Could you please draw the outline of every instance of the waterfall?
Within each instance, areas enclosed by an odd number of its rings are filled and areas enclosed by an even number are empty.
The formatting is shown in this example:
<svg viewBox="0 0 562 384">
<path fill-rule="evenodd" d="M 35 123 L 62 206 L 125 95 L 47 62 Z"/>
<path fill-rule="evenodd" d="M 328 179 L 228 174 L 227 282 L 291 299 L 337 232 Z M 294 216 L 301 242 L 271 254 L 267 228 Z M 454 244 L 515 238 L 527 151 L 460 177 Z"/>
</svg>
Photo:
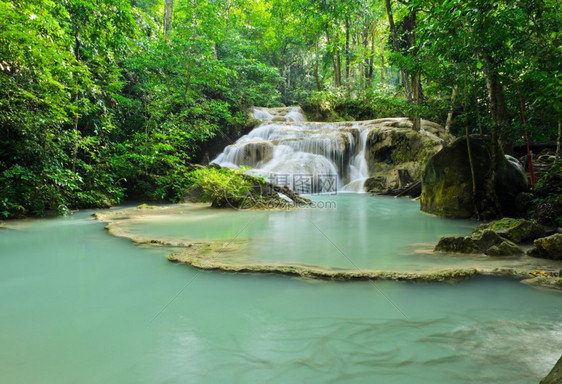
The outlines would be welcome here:
<svg viewBox="0 0 562 384">
<path fill-rule="evenodd" d="M 369 129 L 362 129 L 360 132 L 359 146 L 355 155 L 349 165 L 350 182 L 342 187 L 342 191 L 357 192 L 363 192 L 363 187 L 364 183 L 369 176 L 369 171 L 366 156 L 366 152 L 367 140 L 369 132 Z"/>
<path fill-rule="evenodd" d="M 340 191 L 363 192 L 363 183 L 369 175 L 365 154 L 367 137 L 371 126 L 362 122 L 322 123 L 308 122 L 299 106 L 287 108 L 254 108 L 253 113 L 254 117 L 260 120 L 261 124 L 231 145 L 227 146 L 224 150 L 213 162 L 224 167 L 235 168 L 242 166 L 249 167 L 248 174 L 261 176 L 276 184 L 288 187 L 300 193 L 333 193 Z"/>
</svg>

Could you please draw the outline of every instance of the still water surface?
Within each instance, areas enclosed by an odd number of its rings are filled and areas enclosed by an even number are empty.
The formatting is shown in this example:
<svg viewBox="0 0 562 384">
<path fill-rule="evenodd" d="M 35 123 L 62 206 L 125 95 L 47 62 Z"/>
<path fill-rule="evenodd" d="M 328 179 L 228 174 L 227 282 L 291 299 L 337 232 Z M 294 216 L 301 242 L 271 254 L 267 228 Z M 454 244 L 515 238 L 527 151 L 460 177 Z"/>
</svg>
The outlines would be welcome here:
<svg viewBox="0 0 562 384">
<path fill-rule="evenodd" d="M 14 222 L 15 229 L 0 230 L 0 383 L 291 383 L 534 383 L 544 376 L 562 353 L 562 294 L 534 288 L 506 279 L 480 278 L 457 284 L 432 284 L 388 282 L 331 282 L 303 280 L 274 275 L 230 274 L 197 270 L 166 261 L 167 249 L 138 246 L 107 234 L 103 224 L 89 219 L 90 212 L 80 212 L 68 218 Z M 385 223 L 385 236 L 417 230 L 409 242 L 436 240 L 441 233 L 469 231 L 473 224 L 432 218 L 418 213 L 408 201 L 390 200 L 396 206 L 359 201 L 355 207 L 347 196 L 338 201 L 338 215 L 322 209 L 302 212 L 359 265 L 370 265 L 355 250 L 366 249 L 345 243 L 346 235 L 367 230 L 353 223 L 371 210 Z M 256 239 L 256 249 L 272 242 L 286 244 L 308 235 L 295 249 L 311 241 L 310 225 L 296 226 L 292 236 L 271 237 L 264 228 L 277 225 L 295 212 L 280 212 L 259 218 L 247 236 Z M 223 220 L 216 225 L 217 231 L 230 230 Z M 393 221 L 391 212 L 398 206 L 400 214 Z"/>
</svg>

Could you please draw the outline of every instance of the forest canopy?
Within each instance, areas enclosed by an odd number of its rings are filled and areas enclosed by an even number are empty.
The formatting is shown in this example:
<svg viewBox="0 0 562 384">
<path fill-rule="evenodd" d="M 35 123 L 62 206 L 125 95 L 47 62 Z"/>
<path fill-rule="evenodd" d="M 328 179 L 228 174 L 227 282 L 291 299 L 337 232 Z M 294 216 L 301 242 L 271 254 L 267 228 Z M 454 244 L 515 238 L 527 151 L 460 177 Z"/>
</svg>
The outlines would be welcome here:
<svg viewBox="0 0 562 384">
<path fill-rule="evenodd" d="M 488 0 L 347 0 L 61 0 L 0 0 L 0 214 L 4 217 L 39 215 L 52 211 L 63 214 L 74 208 L 108 206 L 126 199 L 176 201 L 190 183 L 190 164 L 199 160 L 212 143 L 231 142 L 249 127 L 248 109 L 252 106 L 302 105 L 315 119 L 366 119 L 391 116 L 409 116 L 415 123 L 420 117 L 443 124 L 455 134 L 469 127 L 470 132 L 496 133 L 503 142 L 522 143 L 525 127 L 531 141 L 554 141 L 562 118 L 562 10 L 559 0 L 492 1 Z"/>
</svg>

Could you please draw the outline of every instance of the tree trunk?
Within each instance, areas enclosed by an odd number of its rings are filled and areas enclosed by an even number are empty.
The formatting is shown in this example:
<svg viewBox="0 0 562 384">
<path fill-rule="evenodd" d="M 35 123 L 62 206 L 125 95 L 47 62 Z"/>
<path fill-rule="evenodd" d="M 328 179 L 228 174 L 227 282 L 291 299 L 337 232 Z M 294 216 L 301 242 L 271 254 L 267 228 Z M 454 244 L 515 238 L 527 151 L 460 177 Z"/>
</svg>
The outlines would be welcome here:
<svg viewBox="0 0 562 384">
<path fill-rule="evenodd" d="M 369 68 L 370 58 L 368 54 L 369 40 L 369 34 L 370 26 L 368 26 L 363 29 L 362 36 L 362 50 L 364 59 L 363 62 L 362 72 L 362 76 L 365 80 L 363 89 L 367 89 L 370 85 L 369 76 Z"/>
<path fill-rule="evenodd" d="M 390 31 L 391 31 L 393 51 L 398 52 L 399 50 L 399 45 L 398 43 L 396 27 L 394 21 L 391 4 L 390 0 L 385 0 L 386 9 L 389 22 Z"/>
<path fill-rule="evenodd" d="M 392 10 L 391 1 L 389 0 L 385 0 L 386 9 L 389 22 L 390 32 L 391 30 L 392 44 L 392 48 L 394 52 L 399 52 L 399 44 L 398 40 L 396 27 L 394 21 Z M 409 102 L 411 103 L 412 99 L 412 93 L 411 91 L 407 73 L 403 70 L 400 70 L 400 81 L 404 88 Z"/>
<path fill-rule="evenodd" d="M 337 88 L 340 88 L 342 84 L 342 80 L 341 61 L 341 57 L 340 52 L 338 49 L 336 52 L 336 63 L 335 84 Z"/>
<path fill-rule="evenodd" d="M 492 141 L 492 165 L 497 167 L 497 158 L 499 142 L 498 131 L 505 123 L 507 119 L 507 113 L 504 95 L 503 92 L 503 87 L 499 79 L 499 75 L 493 65 L 489 56 L 487 59 L 488 64 L 485 68 L 486 80 L 488 90 L 488 94 L 490 106 L 490 113 L 494 123 L 493 123 L 491 131 Z"/>
<path fill-rule="evenodd" d="M 558 165 L 558 161 L 560 160 L 560 137 L 562 133 L 560 128 L 561 128 L 560 122 L 558 122 L 558 138 L 556 141 L 556 157 L 554 163 L 556 165 Z"/>
<path fill-rule="evenodd" d="M 472 196 L 474 211 L 477 217 L 479 217 L 479 205 L 477 199 L 477 190 L 476 179 L 472 154 L 470 142 L 470 135 L 468 122 L 467 107 L 468 100 L 467 98 L 468 94 L 467 85 L 467 74 L 465 68 L 464 77 L 464 90 L 463 111 L 465 123 L 465 134 L 467 146 L 467 150 L 471 175 L 472 187 Z M 456 96 L 457 90 L 456 84 L 453 88 L 453 96 Z M 452 107 L 454 103 L 454 98 L 452 96 Z M 452 118 L 452 108 L 450 114 Z"/>
<path fill-rule="evenodd" d="M 314 73 L 314 77 L 316 85 L 316 89 L 319 93 L 321 90 L 321 85 L 319 77 L 319 53 L 318 55 L 319 49 L 319 38 L 318 33 L 316 37 L 315 48 L 315 52 Z"/>
<path fill-rule="evenodd" d="M 385 62 L 384 49 L 384 45 L 382 45 L 381 48 L 381 85 L 384 89 L 386 87 L 385 72 Z M 373 45 L 374 47 L 374 42 Z"/>
<path fill-rule="evenodd" d="M 331 43 L 331 40 L 329 32 L 327 28 L 326 27 L 325 34 L 326 32 L 327 43 L 330 48 L 333 65 L 334 71 L 334 84 L 338 89 L 341 85 L 341 63 L 339 53 L 336 48 L 334 52 L 334 47 L 330 47 Z"/>
<path fill-rule="evenodd" d="M 422 97 L 421 99 L 422 91 L 421 77 L 419 72 L 416 68 L 415 73 L 411 74 L 412 82 L 412 94 L 414 106 L 413 127 L 414 131 L 420 131 L 421 127 L 421 121 L 419 113 L 419 108 L 421 107 Z M 416 34 L 417 22 L 417 11 L 413 6 L 410 10 L 409 34 L 408 39 L 410 48 L 415 47 Z M 420 61 L 416 58 L 417 54 L 417 49 L 412 49 L 411 54 L 417 63 Z"/>
<path fill-rule="evenodd" d="M 164 19 L 164 33 L 167 34 L 170 29 L 171 29 L 173 17 L 173 0 L 165 0 Z"/>
<path fill-rule="evenodd" d="M 350 23 L 349 16 L 350 15 L 346 14 L 345 19 L 345 78 L 346 86 L 349 87 L 350 85 L 350 30 Z"/>
<path fill-rule="evenodd" d="M 501 84 L 497 70 L 494 66 L 493 59 L 488 55 L 486 58 L 486 64 L 484 70 L 486 77 L 490 107 L 490 112 L 493 122 L 491 129 L 491 175 L 487 183 L 487 192 L 491 198 L 492 208 L 495 212 L 497 216 L 501 216 L 501 208 L 495 190 L 495 181 L 497 177 L 497 171 L 499 160 L 499 141 L 498 132 L 500 127 L 506 122 L 507 116 L 505 101 L 502 84 Z"/>
<path fill-rule="evenodd" d="M 450 132 L 450 128 L 452 121 L 454 110 L 455 103 L 457 95 L 458 86 L 455 84 L 452 89 L 451 101 L 449 111 L 447 117 L 445 126 L 445 130 L 446 132 Z"/>
<path fill-rule="evenodd" d="M 79 146 L 79 139 L 80 135 L 79 128 L 79 117 L 78 108 L 79 94 L 79 90 L 77 87 L 74 97 L 75 110 L 74 111 L 74 126 L 73 131 L 74 141 L 71 170 L 74 174 L 76 172 L 76 168 L 77 158 Z M 80 34 L 78 28 L 76 28 L 75 33 L 75 45 L 74 50 L 76 62 L 80 64 L 80 45 L 81 47 L 80 38 Z"/>
<path fill-rule="evenodd" d="M 420 73 L 415 73 L 411 75 L 412 79 L 412 91 L 413 95 L 414 111 L 412 119 L 413 121 L 413 130 L 420 131 L 421 127 L 421 119 L 419 113 L 419 108 L 421 105 L 421 88 Z"/>
</svg>

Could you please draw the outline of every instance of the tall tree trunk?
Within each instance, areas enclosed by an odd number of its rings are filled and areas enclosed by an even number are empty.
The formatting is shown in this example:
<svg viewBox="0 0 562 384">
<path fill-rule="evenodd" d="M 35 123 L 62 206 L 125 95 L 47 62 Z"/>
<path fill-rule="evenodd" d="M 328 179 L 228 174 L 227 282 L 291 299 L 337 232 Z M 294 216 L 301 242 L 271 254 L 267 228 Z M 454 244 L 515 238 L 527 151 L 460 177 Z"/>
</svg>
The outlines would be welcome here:
<svg viewBox="0 0 562 384">
<path fill-rule="evenodd" d="M 393 16 L 391 2 L 390 0 L 385 0 L 385 4 L 391 33 L 392 41 L 392 48 L 394 52 L 399 52 L 399 44 L 398 40 L 396 27 Z M 407 73 L 400 69 L 400 82 L 404 87 L 408 99 L 408 103 L 412 101 L 412 94 L 409 82 Z"/>
<path fill-rule="evenodd" d="M 334 84 L 338 89 L 341 85 L 341 62 L 340 58 L 339 51 L 333 47 L 330 47 L 331 45 L 331 40 L 328 28 L 325 29 L 325 30 L 327 41 L 327 43 L 330 48 L 333 65 L 334 73 Z"/>
<path fill-rule="evenodd" d="M 341 61 L 341 57 L 340 52 L 338 49 L 336 52 L 336 65 L 335 82 L 336 87 L 340 88 L 342 85 L 342 78 Z"/>
<path fill-rule="evenodd" d="M 413 123 L 413 129 L 416 131 L 420 131 L 421 127 L 421 120 L 419 112 L 419 108 L 421 105 L 421 82 L 419 73 L 415 73 L 411 75 L 412 79 L 412 89 L 414 108 L 414 112 L 412 117 Z"/>
<path fill-rule="evenodd" d="M 370 86 L 369 75 L 369 66 L 370 58 L 368 53 L 369 45 L 369 31 L 370 27 L 368 26 L 363 29 L 362 34 L 362 51 L 364 59 L 363 60 L 362 72 L 362 76 L 365 80 L 363 90 Z"/>
<path fill-rule="evenodd" d="M 315 46 L 315 54 L 314 69 L 313 67 L 314 73 L 314 77 L 316 85 L 316 89 L 319 93 L 321 90 L 321 85 L 319 77 L 319 37 L 317 33 L 316 37 Z"/>
<path fill-rule="evenodd" d="M 74 174 L 76 171 L 76 167 L 79 144 L 80 135 L 79 128 L 79 114 L 78 110 L 79 94 L 79 90 L 77 87 L 74 97 L 75 110 L 74 111 L 74 125 L 73 129 L 74 143 L 72 157 L 72 161 L 71 170 Z M 80 38 L 80 34 L 78 28 L 76 28 L 75 33 L 75 45 L 74 50 L 76 62 L 80 64 L 80 49 L 81 45 Z"/>
<path fill-rule="evenodd" d="M 349 89 L 350 83 L 350 28 L 350 21 L 348 12 L 345 16 L 345 77 L 346 87 L 348 87 Z"/>
<path fill-rule="evenodd" d="M 381 85 L 384 89 L 386 87 L 385 72 L 385 62 L 384 49 L 384 45 L 382 45 L 381 48 L 381 70 L 380 74 L 381 78 Z"/>
<path fill-rule="evenodd" d="M 173 0 L 165 0 L 164 17 L 164 33 L 167 34 L 170 29 L 171 29 L 173 17 Z"/>
<path fill-rule="evenodd" d="M 554 163 L 556 165 L 558 165 L 558 161 L 560 160 L 560 136 L 562 136 L 561 124 L 558 121 L 558 138 L 556 141 L 556 157 Z"/>
<path fill-rule="evenodd" d="M 454 112 L 454 108 L 457 95 L 458 86 L 454 83 L 452 90 L 452 92 L 450 106 L 447 116 L 445 127 L 445 132 L 450 132 L 450 129 Z"/>
<path fill-rule="evenodd" d="M 465 123 L 465 134 L 467 147 L 467 151 L 471 175 L 472 187 L 472 198 L 474 209 L 475 216 L 479 218 L 480 214 L 479 206 L 477 198 L 477 189 L 475 171 L 470 142 L 470 135 L 468 122 L 467 107 L 468 100 L 467 97 L 468 93 L 467 84 L 467 76 L 466 69 L 465 67 L 464 78 L 464 90 L 463 111 Z M 457 87 L 456 84 L 453 88 L 453 94 L 456 95 Z"/>
<path fill-rule="evenodd" d="M 497 157 L 499 145 L 499 141 L 498 130 L 506 123 L 507 117 L 507 112 L 503 90 L 503 87 L 500 81 L 498 73 L 492 62 L 492 58 L 488 56 L 486 60 L 488 64 L 485 67 L 486 82 L 487 84 L 490 107 L 490 113 L 494 123 L 493 123 L 491 131 L 492 141 L 492 162 L 494 167 L 497 166 Z"/>
<path fill-rule="evenodd" d="M 385 0 L 386 9 L 389 22 L 390 32 L 391 30 L 392 43 L 393 51 L 397 52 L 399 51 L 399 47 L 396 28 L 394 21 L 392 10 L 391 1 L 389 0 Z"/>
<path fill-rule="evenodd" d="M 371 44 L 369 58 L 368 69 L 368 73 L 369 85 L 372 86 L 373 84 L 374 73 L 374 69 L 375 45 L 375 32 L 376 26 L 374 22 L 372 23 L 371 36 Z"/>
<path fill-rule="evenodd" d="M 496 211 L 496 215 L 501 216 L 501 209 L 498 198 L 495 192 L 495 181 L 497 177 L 497 173 L 499 161 L 499 141 L 498 132 L 501 126 L 505 124 L 507 117 L 505 101 L 503 93 L 503 87 L 500 81 L 498 72 L 494 65 L 492 57 L 487 54 L 484 69 L 486 77 L 490 107 L 490 112 L 493 122 L 491 129 L 491 177 L 487 180 L 489 181 L 487 191 L 491 198 L 492 208 Z"/>
<path fill-rule="evenodd" d="M 421 127 L 421 121 L 420 117 L 419 112 L 422 102 L 422 88 L 421 77 L 419 72 L 416 68 L 415 72 L 411 74 L 412 82 L 412 93 L 414 106 L 413 127 L 414 131 L 420 131 Z M 408 39 L 410 48 L 415 46 L 417 22 L 417 11 L 413 6 L 410 10 L 409 34 Z M 412 49 L 411 54 L 417 63 L 420 61 L 417 58 L 417 49 Z"/>
</svg>

